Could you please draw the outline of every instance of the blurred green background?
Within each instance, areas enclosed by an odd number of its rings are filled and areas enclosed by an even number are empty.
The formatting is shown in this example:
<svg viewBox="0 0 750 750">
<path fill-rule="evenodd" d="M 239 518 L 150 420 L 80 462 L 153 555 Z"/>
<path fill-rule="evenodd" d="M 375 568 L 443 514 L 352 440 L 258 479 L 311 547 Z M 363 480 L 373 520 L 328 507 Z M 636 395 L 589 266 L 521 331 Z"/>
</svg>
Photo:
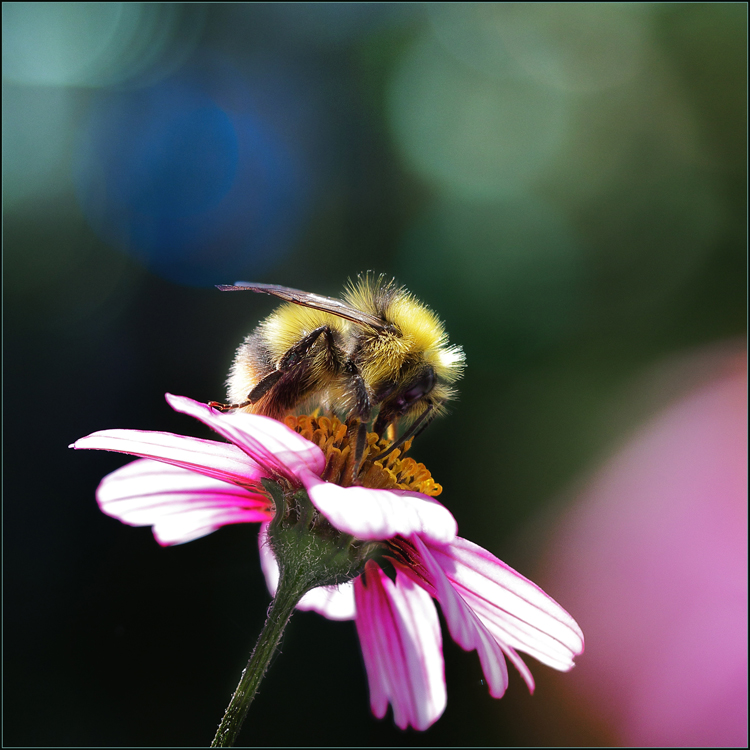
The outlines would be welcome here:
<svg viewBox="0 0 750 750">
<path fill-rule="evenodd" d="M 100 477 L 124 463 L 119 454 L 72 454 L 67 444 L 95 430 L 120 427 L 206 435 L 201 426 L 169 410 L 164 392 L 220 401 L 235 346 L 275 305 L 269 297 L 221 294 L 212 285 L 241 279 L 277 283 L 336 297 L 348 278 L 368 269 L 393 275 L 437 312 L 468 357 L 459 401 L 417 441 L 414 455 L 431 468 L 464 535 L 528 574 L 544 550 L 534 525 L 556 509 L 570 484 L 591 469 L 646 412 L 622 405 L 642 371 L 674 354 L 744 335 L 746 320 L 746 176 L 747 10 L 746 4 L 244 4 L 4 3 L 3 10 L 4 406 L 4 744 L 28 746 L 207 745 L 264 619 L 268 597 L 258 564 L 255 527 L 230 527 L 185 546 L 160 549 L 147 529 L 131 529 L 99 513 L 93 496 Z M 545 666 L 531 664 L 542 686 L 532 698 L 516 674 L 503 701 L 490 699 L 476 658 L 445 639 L 448 709 L 430 731 L 404 733 L 370 715 L 365 674 L 353 625 L 298 612 L 248 718 L 241 741 L 254 745 L 465 745 L 606 744 L 615 741 L 606 723 L 562 708 Z M 544 731 L 525 714 L 532 701 Z"/>
</svg>

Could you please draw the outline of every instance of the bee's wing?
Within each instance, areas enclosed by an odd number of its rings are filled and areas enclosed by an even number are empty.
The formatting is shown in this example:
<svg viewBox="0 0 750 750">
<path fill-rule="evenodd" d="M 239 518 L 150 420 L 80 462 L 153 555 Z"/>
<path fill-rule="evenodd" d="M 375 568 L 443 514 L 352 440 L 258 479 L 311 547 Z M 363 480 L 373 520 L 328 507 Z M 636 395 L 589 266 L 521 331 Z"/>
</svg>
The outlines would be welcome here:
<svg viewBox="0 0 750 750">
<path fill-rule="evenodd" d="M 332 314 L 359 324 L 368 326 L 379 331 L 389 328 L 388 324 L 379 317 L 359 310 L 341 300 L 299 290 L 283 286 L 259 283 L 238 282 L 234 285 L 216 285 L 220 291 L 237 291 L 246 290 L 273 295 L 289 302 Z"/>
</svg>

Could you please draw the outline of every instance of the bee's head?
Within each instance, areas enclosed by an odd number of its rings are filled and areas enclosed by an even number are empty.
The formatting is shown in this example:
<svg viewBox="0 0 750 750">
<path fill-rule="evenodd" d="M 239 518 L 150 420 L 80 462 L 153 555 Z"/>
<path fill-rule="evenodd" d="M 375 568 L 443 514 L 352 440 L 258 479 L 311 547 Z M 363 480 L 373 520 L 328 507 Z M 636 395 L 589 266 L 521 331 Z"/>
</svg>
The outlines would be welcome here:
<svg viewBox="0 0 750 750">
<path fill-rule="evenodd" d="M 374 431 L 382 430 L 389 424 L 396 421 L 412 422 L 428 415 L 429 420 L 444 410 L 444 404 L 454 398 L 456 393 L 451 384 L 461 376 L 464 363 L 464 354 L 460 347 L 438 347 L 435 351 L 431 349 L 409 358 L 402 366 L 396 377 L 382 384 L 377 388 L 374 401 L 381 406 Z"/>
<path fill-rule="evenodd" d="M 450 346 L 444 325 L 432 310 L 414 297 L 409 291 L 383 276 L 364 275 L 349 287 L 345 296 L 349 304 L 379 318 L 384 323 L 380 330 L 362 326 L 357 336 L 354 356 L 361 375 L 370 390 L 373 404 L 380 407 L 374 430 L 378 432 L 394 421 L 413 422 L 426 414 L 433 416 L 442 410 L 443 404 L 455 396 L 455 391 L 450 385 L 460 378 L 464 367 L 464 353 L 460 346 Z"/>
</svg>

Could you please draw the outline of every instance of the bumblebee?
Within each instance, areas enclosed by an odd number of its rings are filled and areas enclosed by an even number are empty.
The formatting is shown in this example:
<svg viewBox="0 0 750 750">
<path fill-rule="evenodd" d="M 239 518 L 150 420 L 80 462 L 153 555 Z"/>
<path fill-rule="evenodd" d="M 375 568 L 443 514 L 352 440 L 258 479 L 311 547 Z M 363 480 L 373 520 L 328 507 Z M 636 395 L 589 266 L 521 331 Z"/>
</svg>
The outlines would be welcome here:
<svg viewBox="0 0 750 750">
<path fill-rule="evenodd" d="M 395 438 L 397 428 L 408 427 L 390 451 L 425 428 L 455 394 L 452 384 L 461 377 L 465 358 L 461 346 L 449 346 L 444 326 L 437 316 L 405 289 L 386 277 L 367 274 L 348 284 L 341 300 L 282 286 L 241 282 L 217 287 L 223 291 L 250 291 L 272 295 L 285 301 L 250 334 L 238 348 L 227 381 L 229 405 L 211 404 L 224 410 L 234 408 L 279 419 L 292 412 L 318 408 L 367 425 L 374 417 L 372 430 L 380 435 L 390 428 L 389 437 Z"/>
</svg>

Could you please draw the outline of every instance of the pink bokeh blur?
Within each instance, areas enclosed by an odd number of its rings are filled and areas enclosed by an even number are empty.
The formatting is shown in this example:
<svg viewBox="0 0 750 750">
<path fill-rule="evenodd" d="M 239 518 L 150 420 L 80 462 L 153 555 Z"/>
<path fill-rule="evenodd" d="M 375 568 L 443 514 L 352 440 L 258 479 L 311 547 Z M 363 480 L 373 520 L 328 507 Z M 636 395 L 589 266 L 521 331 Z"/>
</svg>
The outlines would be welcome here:
<svg viewBox="0 0 750 750">
<path fill-rule="evenodd" d="M 685 386 L 686 369 L 710 371 L 709 377 L 670 403 L 637 430 L 627 443 L 589 479 L 553 534 L 545 581 L 579 622 L 586 636 L 587 650 L 566 684 L 583 715 L 606 728 L 619 744 L 635 746 L 747 746 L 748 539 L 747 486 L 747 353 L 735 351 L 717 358 L 715 352 L 691 358 L 689 365 L 672 373 L 673 391 Z"/>
</svg>

